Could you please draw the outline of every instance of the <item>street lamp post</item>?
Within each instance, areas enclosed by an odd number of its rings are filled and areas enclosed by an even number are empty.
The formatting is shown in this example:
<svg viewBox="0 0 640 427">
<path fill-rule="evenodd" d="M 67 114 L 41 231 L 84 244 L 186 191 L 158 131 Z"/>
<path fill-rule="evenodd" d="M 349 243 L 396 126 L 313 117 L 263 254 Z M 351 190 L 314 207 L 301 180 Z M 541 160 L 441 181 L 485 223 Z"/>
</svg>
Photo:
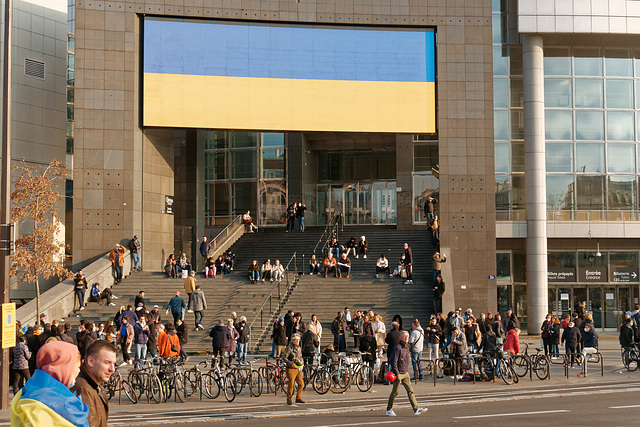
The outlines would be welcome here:
<svg viewBox="0 0 640 427">
<path fill-rule="evenodd" d="M 11 202 L 10 198 L 11 190 L 11 122 L 12 78 L 11 65 L 12 31 L 12 0 L 5 0 L 4 27 L 3 75 L 2 110 L 2 155 L 0 191 L 0 277 L 3 282 L 2 287 L 2 304 L 10 303 L 10 278 L 11 256 Z M 2 348 L 0 376 L 0 410 L 9 410 L 9 349 Z"/>
</svg>

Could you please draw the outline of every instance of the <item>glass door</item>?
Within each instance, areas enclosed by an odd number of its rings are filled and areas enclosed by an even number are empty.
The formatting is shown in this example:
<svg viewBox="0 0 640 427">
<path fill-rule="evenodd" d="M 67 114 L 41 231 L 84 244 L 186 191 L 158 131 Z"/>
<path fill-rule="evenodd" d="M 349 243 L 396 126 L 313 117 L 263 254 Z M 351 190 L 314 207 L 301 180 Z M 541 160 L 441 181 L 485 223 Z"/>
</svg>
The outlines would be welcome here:
<svg viewBox="0 0 640 427">
<path fill-rule="evenodd" d="M 604 290 L 605 299 L 605 303 L 604 328 L 618 328 L 616 310 L 617 306 L 616 301 L 616 287 L 605 287 Z"/>
<path fill-rule="evenodd" d="M 344 186 L 345 218 L 345 225 L 349 225 L 358 224 L 358 197 L 357 184 L 349 184 Z"/>
<path fill-rule="evenodd" d="M 386 183 L 382 182 L 374 182 L 372 185 L 372 214 L 373 224 L 386 224 L 386 212 L 384 206 L 386 199 Z"/>
<path fill-rule="evenodd" d="M 387 182 L 387 192 L 386 196 L 387 200 L 387 224 L 397 224 L 397 216 L 396 209 L 397 205 L 397 201 L 396 182 Z"/>
<path fill-rule="evenodd" d="M 342 221 L 344 221 L 344 188 L 340 185 L 332 185 L 331 188 L 330 214 L 342 215 Z"/>
<path fill-rule="evenodd" d="M 593 314 L 594 327 L 598 329 L 603 328 L 602 307 L 602 288 L 599 286 L 590 286 L 588 289 L 588 297 L 587 310 Z"/>
<path fill-rule="evenodd" d="M 330 200 L 330 194 L 328 185 L 318 185 L 317 189 L 317 193 L 318 219 L 317 221 L 318 225 L 326 225 L 329 216 Z"/>
<path fill-rule="evenodd" d="M 358 193 L 358 224 L 371 224 L 372 222 L 371 184 L 359 184 Z"/>
<path fill-rule="evenodd" d="M 548 289 L 548 313 L 550 313 L 555 316 L 557 316 L 557 301 L 556 294 L 557 288 L 554 286 L 549 286 Z"/>
<path fill-rule="evenodd" d="M 573 291 L 572 307 L 573 307 L 572 311 L 577 313 L 579 304 L 587 301 L 587 288 L 585 287 L 573 287 L 572 291 Z"/>
<path fill-rule="evenodd" d="M 617 301 L 616 314 L 617 318 L 616 327 L 620 326 L 624 317 L 625 312 L 632 309 L 633 307 L 631 303 L 631 288 L 628 286 L 617 286 Z"/>
</svg>

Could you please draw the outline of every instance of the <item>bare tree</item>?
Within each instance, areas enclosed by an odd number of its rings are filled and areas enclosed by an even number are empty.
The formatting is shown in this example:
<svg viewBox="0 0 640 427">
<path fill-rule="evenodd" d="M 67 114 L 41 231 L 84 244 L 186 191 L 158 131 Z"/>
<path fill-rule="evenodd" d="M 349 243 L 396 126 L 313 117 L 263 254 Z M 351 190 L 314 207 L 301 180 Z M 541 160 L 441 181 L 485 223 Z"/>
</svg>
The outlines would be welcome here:
<svg viewBox="0 0 640 427">
<path fill-rule="evenodd" d="M 55 160 L 47 165 L 33 166 L 26 164 L 23 159 L 19 164 L 14 166 L 14 171 L 20 173 L 14 184 L 14 190 L 11 195 L 12 205 L 12 219 L 21 235 L 15 240 L 15 252 L 13 256 L 11 271 L 11 276 L 17 275 L 19 283 L 35 283 L 37 317 L 40 313 L 40 298 L 39 277 L 46 279 L 56 275 L 61 281 L 72 277 L 73 273 L 64 267 L 64 256 L 65 242 L 59 240 L 59 227 L 60 222 L 58 212 L 62 205 L 62 197 L 56 190 L 65 179 L 68 173 L 65 164 Z"/>
</svg>

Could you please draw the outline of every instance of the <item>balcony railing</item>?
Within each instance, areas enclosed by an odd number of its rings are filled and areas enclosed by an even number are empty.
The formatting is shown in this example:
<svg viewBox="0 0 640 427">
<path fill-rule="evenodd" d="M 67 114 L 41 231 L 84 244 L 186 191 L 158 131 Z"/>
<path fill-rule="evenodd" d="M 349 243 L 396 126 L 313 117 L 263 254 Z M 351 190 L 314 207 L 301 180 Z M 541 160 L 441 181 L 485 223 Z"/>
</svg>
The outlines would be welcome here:
<svg viewBox="0 0 640 427">
<path fill-rule="evenodd" d="M 640 221 L 640 211 L 634 210 L 554 210 L 552 211 L 547 211 L 547 221 L 554 222 L 556 221 L 561 222 L 567 221 L 580 222 L 603 222 L 607 221 L 614 222 L 636 222 Z M 496 211 L 496 221 L 526 221 L 526 215 L 524 210 L 507 210 L 503 211 Z"/>
</svg>

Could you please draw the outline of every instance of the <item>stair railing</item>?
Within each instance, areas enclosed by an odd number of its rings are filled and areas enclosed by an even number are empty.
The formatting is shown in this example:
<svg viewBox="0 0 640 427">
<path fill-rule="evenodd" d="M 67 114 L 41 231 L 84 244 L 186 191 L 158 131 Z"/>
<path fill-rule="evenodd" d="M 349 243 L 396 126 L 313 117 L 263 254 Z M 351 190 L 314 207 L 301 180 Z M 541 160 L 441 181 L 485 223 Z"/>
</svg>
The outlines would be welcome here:
<svg viewBox="0 0 640 427">
<path fill-rule="evenodd" d="M 322 245 L 320 252 L 324 255 L 325 249 L 330 242 L 331 237 L 335 234 L 337 237 L 338 229 L 338 225 L 340 221 L 341 215 L 335 212 L 333 212 L 323 232 L 315 246 L 313 252 L 315 255 L 318 251 L 318 246 Z"/>
<path fill-rule="evenodd" d="M 242 219 L 243 215 L 238 215 L 211 241 L 211 251 L 214 251 L 218 249 L 220 245 L 224 244 L 228 237 L 234 233 L 240 228 L 245 226 L 244 222 Z"/>
<path fill-rule="evenodd" d="M 258 310 L 258 312 L 249 325 L 249 343 L 248 348 L 252 350 L 253 330 L 253 325 L 260 319 L 260 330 L 264 332 L 264 313 L 267 303 L 269 304 L 269 316 L 274 313 L 273 298 L 276 291 L 278 299 L 277 306 L 279 307 L 287 292 L 281 292 L 281 281 L 276 281 Z M 297 276 L 297 252 L 294 253 L 284 268 L 285 272 L 284 276 L 286 281 L 286 291 L 288 291 L 291 284 L 295 284 Z M 295 271 L 291 283 L 289 276 L 289 268 L 292 262 Z"/>
</svg>

